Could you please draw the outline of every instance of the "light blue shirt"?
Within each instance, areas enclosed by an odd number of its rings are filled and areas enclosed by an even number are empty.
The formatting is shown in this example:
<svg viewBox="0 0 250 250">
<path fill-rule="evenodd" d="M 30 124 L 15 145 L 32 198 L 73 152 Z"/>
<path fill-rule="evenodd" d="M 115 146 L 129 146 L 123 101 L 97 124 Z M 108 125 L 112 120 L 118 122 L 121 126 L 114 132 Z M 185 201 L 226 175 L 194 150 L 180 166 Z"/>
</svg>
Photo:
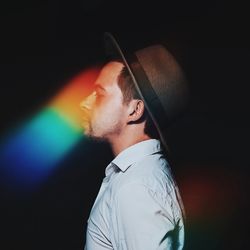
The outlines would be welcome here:
<svg viewBox="0 0 250 250">
<path fill-rule="evenodd" d="M 184 225 L 183 221 L 184 213 L 182 202 L 169 165 L 162 152 L 160 141 L 155 139 L 150 139 L 133 145 L 121 152 L 105 169 L 105 176 L 96 199 L 90 213 L 87 226 L 85 250 L 102 250 L 106 249 L 125 250 L 153 250 L 182 249 L 184 244 Z"/>
</svg>

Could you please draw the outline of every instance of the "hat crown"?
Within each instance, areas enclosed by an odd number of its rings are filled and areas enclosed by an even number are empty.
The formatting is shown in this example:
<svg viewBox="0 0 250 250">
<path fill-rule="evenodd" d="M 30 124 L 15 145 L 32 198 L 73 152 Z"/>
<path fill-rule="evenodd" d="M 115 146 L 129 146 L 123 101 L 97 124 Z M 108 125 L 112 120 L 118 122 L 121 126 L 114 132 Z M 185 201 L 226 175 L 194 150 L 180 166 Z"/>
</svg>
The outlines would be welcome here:
<svg viewBox="0 0 250 250">
<path fill-rule="evenodd" d="M 161 103 L 170 122 L 175 120 L 184 110 L 187 105 L 188 99 L 188 88 L 186 78 L 183 71 L 178 63 L 172 55 L 164 46 L 160 45 L 154 45 L 142 49 L 135 52 L 137 59 L 144 71 Z"/>
</svg>

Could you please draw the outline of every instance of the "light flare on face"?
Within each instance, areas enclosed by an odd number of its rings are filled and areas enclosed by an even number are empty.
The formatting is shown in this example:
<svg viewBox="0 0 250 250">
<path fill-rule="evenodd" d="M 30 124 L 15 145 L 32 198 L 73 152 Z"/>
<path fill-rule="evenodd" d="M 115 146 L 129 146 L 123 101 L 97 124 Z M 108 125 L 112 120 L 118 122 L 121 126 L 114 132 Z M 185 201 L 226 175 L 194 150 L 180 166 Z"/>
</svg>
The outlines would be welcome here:
<svg viewBox="0 0 250 250">
<path fill-rule="evenodd" d="M 82 99 L 90 94 L 94 82 L 100 70 L 100 67 L 94 67 L 80 73 L 69 82 L 54 98 L 49 101 L 41 111 L 28 119 L 20 126 L 10 130 L 1 143 L 0 152 L 1 171 L 4 183 L 12 188 L 24 189 L 31 190 L 43 182 L 53 171 L 70 151 L 83 137 L 83 130 L 81 126 L 82 112 L 79 105 Z"/>
</svg>

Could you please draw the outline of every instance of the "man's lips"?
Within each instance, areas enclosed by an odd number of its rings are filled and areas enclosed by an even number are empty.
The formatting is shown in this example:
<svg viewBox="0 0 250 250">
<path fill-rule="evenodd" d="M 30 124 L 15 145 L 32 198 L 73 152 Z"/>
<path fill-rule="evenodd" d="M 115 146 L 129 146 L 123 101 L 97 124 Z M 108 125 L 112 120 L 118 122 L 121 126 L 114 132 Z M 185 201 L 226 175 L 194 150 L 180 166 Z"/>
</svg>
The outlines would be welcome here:
<svg viewBox="0 0 250 250">
<path fill-rule="evenodd" d="M 83 114 L 82 119 L 87 120 L 91 119 L 90 118 L 90 112 L 87 111 L 87 109 L 82 110 L 85 111 L 81 114 Z"/>
<path fill-rule="evenodd" d="M 88 124 L 90 120 L 89 117 L 83 116 L 85 117 L 82 117 L 81 121 L 86 124 L 87 122 Z"/>
<path fill-rule="evenodd" d="M 82 111 L 84 112 L 82 113 L 83 115 L 81 118 L 81 127 L 85 128 L 90 122 L 90 112 L 87 108 L 83 107 Z"/>
<path fill-rule="evenodd" d="M 85 128 L 87 124 L 88 125 L 90 121 L 90 116 L 86 115 L 84 115 L 81 120 L 81 127 Z"/>
<path fill-rule="evenodd" d="M 89 124 L 87 121 L 83 120 L 80 125 L 83 130 L 84 128 L 84 130 L 88 128 Z"/>
<path fill-rule="evenodd" d="M 85 116 L 81 118 L 83 119 L 81 120 L 88 121 L 89 121 L 89 117 Z"/>
</svg>

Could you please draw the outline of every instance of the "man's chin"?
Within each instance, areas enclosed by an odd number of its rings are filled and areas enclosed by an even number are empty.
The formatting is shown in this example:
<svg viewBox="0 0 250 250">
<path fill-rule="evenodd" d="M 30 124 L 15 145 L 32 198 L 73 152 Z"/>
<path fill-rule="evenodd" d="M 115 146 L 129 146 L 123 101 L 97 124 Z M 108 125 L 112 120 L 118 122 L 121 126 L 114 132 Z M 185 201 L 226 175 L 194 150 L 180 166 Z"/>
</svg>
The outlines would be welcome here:
<svg viewBox="0 0 250 250">
<path fill-rule="evenodd" d="M 84 136 L 95 141 L 102 142 L 107 141 L 107 139 L 102 136 L 98 135 L 97 135 L 91 131 L 86 129 L 84 132 Z"/>
</svg>

